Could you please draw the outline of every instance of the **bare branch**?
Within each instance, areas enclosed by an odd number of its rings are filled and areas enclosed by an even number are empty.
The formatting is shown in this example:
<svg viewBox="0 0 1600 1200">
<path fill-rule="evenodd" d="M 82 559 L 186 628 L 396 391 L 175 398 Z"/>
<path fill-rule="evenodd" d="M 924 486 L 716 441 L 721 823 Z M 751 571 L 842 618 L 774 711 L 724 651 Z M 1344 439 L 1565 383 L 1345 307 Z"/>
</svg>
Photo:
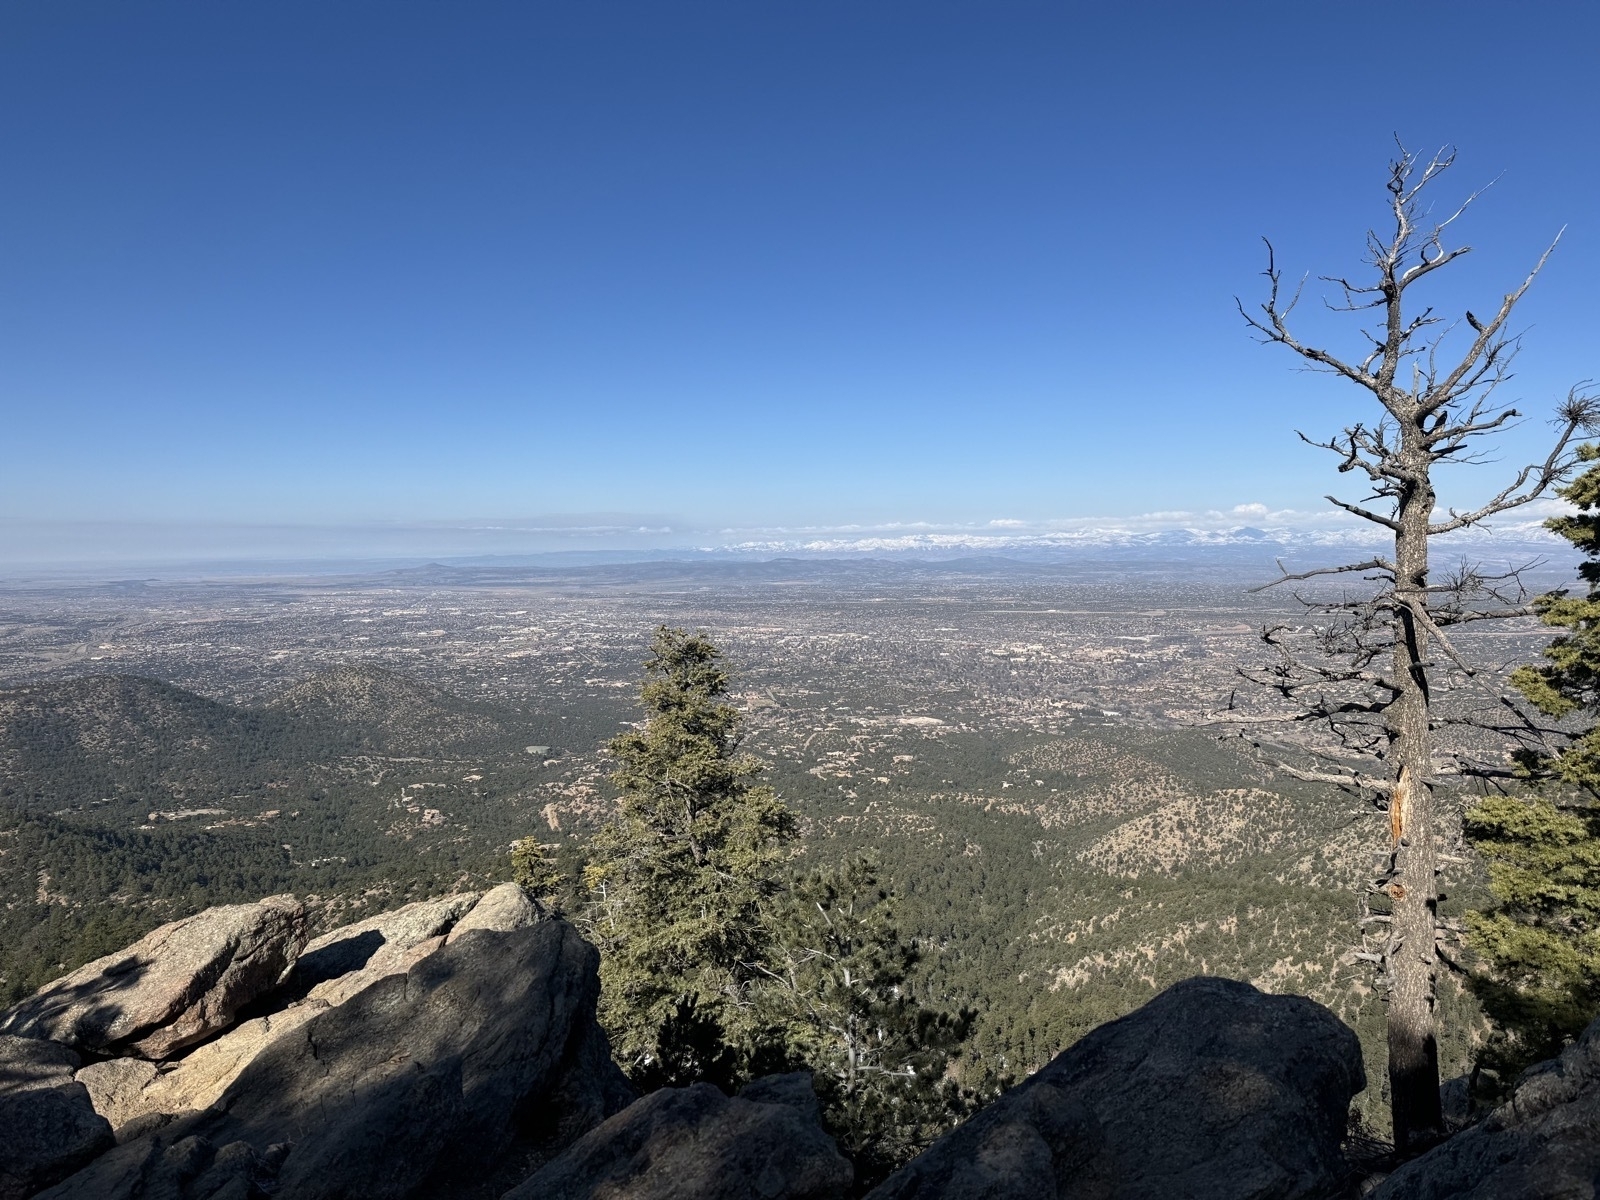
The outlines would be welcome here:
<svg viewBox="0 0 1600 1200">
<path fill-rule="evenodd" d="M 1392 575 L 1395 569 L 1392 563 L 1382 558 L 1374 558 L 1363 562 L 1323 568 L 1317 568 L 1303 573 L 1290 573 L 1285 569 L 1281 560 L 1276 561 L 1282 574 L 1279 578 L 1268 583 L 1248 589 L 1249 593 L 1254 594 L 1274 588 L 1286 582 L 1307 580 L 1320 576 L 1375 570 L 1385 571 Z"/>
<path fill-rule="evenodd" d="M 1398 520 L 1390 517 L 1386 517 L 1354 504 L 1343 501 L 1331 495 L 1323 497 L 1338 507 L 1369 521 L 1398 532 L 1401 526 Z"/>
<path fill-rule="evenodd" d="M 1469 677 L 1476 676 L 1476 670 L 1465 661 L 1429 613 L 1426 603 L 1415 599 L 1407 599 L 1403 601 L 1416 619 L 1435 638 L 1446 655 L 1458 668 Z"/>
<path fill-rule="evenodd" d="M 1432 392 L 1430 397 L 1420 405 L 1425 415 L 1453 401 L 1459 396 L 1458 387 L 1479 361 L 1489 355 L 1491 348 L 1514 308 L 1545 266 L 1565 232 L 1564 226 L 1548 246 L 1535 265 L 1518 287 L 1505 295 L 1495 317 L 1485 325 L 1479 327 L 1476 338 L 1458 365 Z"/>
<path fill-rule="evenodd" d="M 1262 273 L 1269 279 L 1269 298 L 1261 307 L 1265 320 L 1253 316 L 1236 296 L 1236 306 L 1247 324 L 1267 341 L 1286 346 L 1310 362 L 1341 375 L 1370 389 L 1375 389 L 1376 381 L 1373 376 L 1344 362 L 1327 351 L 1303 345 L 1290 331 L 1286 322 L 1299 301 L 1304 284 L 1304 278 L 1287 305 L 1280 306 L 1281 275 L 1276 266 L 1274 250 L 1270 241 L 1264 238 L 1269 257 L 1268 268 Z"/>
<path fill-rule="evenodd" d="M 1352 789 L 1369 791 L 1382 795 L 1390 795 L 1394 786 L 1392 782 L 1353 770 L 1343 773 L 1306 770 L 1278 760 L 1269 760 L 1277 769 L 1294 778 L 1309 782 L 1329 783 L 1344 789 Z"/>
<path fill-rule="evenodd" d="M 1580 430 L 1592 430 L 1600 416 L 1600 397 L 1581 393 L 1576 387 L 1570 391 L 1557 419 L 1560 430 L 1557 440 L 1544 462 L 1523 467 L 1512 482 L 1486 504 L 1468 513 L 1459 513 L 1450 508 L 1451 520 L 1429 524 L 1427 531 L 1430 536 L 1452 532 L 1481 522 L 1492 516 L 1530 503 L 1569 474 L 1576 462 L 1568 453 L 1568 446 Z"/>
</svg>

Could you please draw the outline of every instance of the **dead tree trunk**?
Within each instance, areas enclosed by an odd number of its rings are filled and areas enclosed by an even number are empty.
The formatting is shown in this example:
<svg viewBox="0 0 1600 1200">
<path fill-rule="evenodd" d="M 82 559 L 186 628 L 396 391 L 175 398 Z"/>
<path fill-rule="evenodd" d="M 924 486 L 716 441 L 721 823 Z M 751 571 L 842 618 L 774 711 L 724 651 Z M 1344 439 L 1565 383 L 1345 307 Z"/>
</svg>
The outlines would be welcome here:
<svg viewBox="0 0 1600 1200">
<path fill-rule="evenodd" d="M 1394 642 L 1393 677 L 1398 686 L 1390 712 L 1393 734 L 1390 750 L 1396 776 L 1390 796 L 1393 865 L 1387 889 L 1392 903 L 1388 964 L 1387 1044 L 1395 1145 L 1401 1149 L 1443 1134 L 1434 1012 L 1437 959 L 1435 937 L 1437 917 L 1435 842 L 1432 821 L 1433 744 L 1428 675 L 1428 635 L 1409 604 L 1397 609 L 1399 627 Z M 1396 511 L 1396 593 L 1424 605 L 1428 595 L 1428 529 L 1435 497 L 1425 468 L 1418 483 L 1404 491 Z M 1413 443 L 1413 459 L 1419 461 L 1420 429 L 1402 429 L 1401 444 Z"/>
<path fill-rule="evenodd" d="M 1371 586 L 1364 595 L 1306 602 L 1327 620 L 1307 639 L 1282 626 L 1263 630 L 1263 639 L 1279 653 L 1271 669 L 1245 674 L 1296 705 L 1296 722 L 1312 721 L 1332 735 L 1327 759 L 1315 770 L 1279 764 L 1295 775 L 1387 797 L 1392 843 L 1386 869 L 1372 887 L 1389 898 L 1388 938 L 1382 954 L 1393 1127 L 1397 1151 L 1415 1151 L 1443 1134 L 1434 1012 L 1438 929 L 1433 783 L 1447 769 L 1438 759 L 1433 691 L 1440 673 L 1474 674 L 1444 631 L 1454 624 L 1527 612 L 1515 573 L 1492 576 L 1468 568 L 1440 584 L 1430 579 L 1429 542 L 1530 502 L 1568 475 L 1575 461 L 1569 447 L 1577 431 L 1593 428 L 1600 404 L 1574 389 L 1560 409 L 1552 450 L 1544 461 L 1524 467 L 1490 502 L 1437 520 L 1433 468 L 1442 463 L 1479 463 L 1475 440 L 1520 415 L 1491 400 L 1519 347 L 1506 322 L 1551 251 L 1485 322 L 1465 311 L 1466 335 L 1453 355 L 1447 343 L 1456 329 L 1428 308 L 1409 314 L 1406 291 L 1470 249 L 1444 247 L 1443 234 L 1474 196 L 1442 222 L 1427 222 L 1418 194 L 1454 161 L 1449 151 L 1424 162 L 1401 148 L 1387 179 L 1393 232 L 1368 234 L 1368 262 L 1376 277 L 1367 285 L 1329 278 L 1342 297 L 1337 310 L 1375 313 L 1364 358 L 1348 360 L 1298 340 L 1288 322 L 1301 292 L 1283 302 L 1280 273 L 1269 252 L 1269 295 L 1258 315 L 1239 309 L 1262 340 L 1287 347 L 1312 366 L 1365 388 L 1381 407 L 1376 423 L 1358 423 L 1318 445 L 1340 456 L 1340 472 L 1360 472 L 1371 491 L 1357 503 L 1328 496 L 1330 503 L 1393 534 L 1393 555 L 1283 576 L 1269 585 L 1355 572 Z M 1377 772 L 1350 764 L 1361 757 L 1380 766 Z"/>
</svg>

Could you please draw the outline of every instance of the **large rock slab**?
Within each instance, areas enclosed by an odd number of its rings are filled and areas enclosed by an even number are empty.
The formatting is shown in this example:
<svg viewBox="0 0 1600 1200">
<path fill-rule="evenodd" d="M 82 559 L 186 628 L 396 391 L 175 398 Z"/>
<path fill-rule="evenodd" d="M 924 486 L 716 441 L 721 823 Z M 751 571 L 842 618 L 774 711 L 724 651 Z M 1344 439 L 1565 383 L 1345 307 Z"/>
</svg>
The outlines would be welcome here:
<svg viewBox="0 0 1600 1200">
<path fill-rule="evenodd" d="M 993 1200 L 1015 1197 L 1136 1200 L 1295 1200 L 1333 1195 L 1341 1188 L 1346 1168 L 1340 1152 L 1349 1101 L 1365 1084 L 1357 1036 L 1328 1010 L 1304 997 L 1268 995 L 1240 982 L 1200 976 L 1177 984 L 1129 1016 L 1099 1027 L 1023 1083 L 941 1139 L 869 1194 L 869 1200 Z"/>
<path fill-rule="evenodd" d="M 1510 1099 L 1481 1121 L 1398 1169 L 1371 1195 L 1371 1200 L 1556 1200 L 1589 1200 L 1600 1195 L 1600 1023 L 1598 1019 L 1559 1057 L 1530 1069 L 1518 1080 Z"/>
<path fill-rule="evenodd" d="M 380 954 L 390 958 L 449 931 L 480 900 L 480 893 L 470 892 L 417 902 L 331 930 L 309 941 L 295 965 L 288 985 L 300 994 L 325 981 L 336 979 L 367 967 Z"/>
<path fill-rule="evenodd" d="M 758 1082 L 731 1100 L 710 1084 L 660 1089 L 595 1128 L 505 1196 L 505 1200 L 842 1200 L 852 1183 L 853 1169 L 821 1126 L 808 1073 Z"/>
<path fill-rule="evenodd" d="M 444 931 L 460 928 L 460 919 L 490 905 L 478 928 L 519 928 L 514 900 L 523 896 L 513 883 L 517 896 L 496 900 L 497 888 L 481 898 L 474 892 L 415 903 L 329 932 L 307 944 L 284 986 L 266 999 L 285 1006 L 241 1022 L 225 1033 L 190 1050 L 178 1062 L 155 1065 L 131 1059 L 115 1059 L 86 1066 L 77 1076 L 89 1089 L 96 1108 L 117 1129 L 154 1114 L 172 1115 L 211 1107 L 242 1072 L 266 1047 L 329 1008 L 343 1003 L 389 975 L 402 974 L 445 943 Z"/>
<path fill-rule="evenodd" d="M 0 1016 L 0 1033 L 47 1039 L 102 1054 L 129 1054 L 153 1060 L 164 1059 L 230 1025 L 240 1009 L 278 983 L 307 942 L 307 913 L 292 896 L 277 896 L 252 904 L 215 907 L 155 930 L 129 948 L 97 960 L 52 983 Z"/>
<path fill-rule="evenodd" d="M 87 1090 L 72 1078 L 80 1060 L 72 1050 L 51 1042 L 0 1035 L 0 1200 L 21 1200 L 71 1174 L 112 1145 L 112 1127 L 94 1111 Z"/>
<path fill-rule="evenodd" d="M 341 1006 L 326 1009 L 266 1045 L 226 1088 L 213 1107 L 129 1140 L 45 1194 L 52 1199 L 192 1200 L 257 1191 L 292 1200 L 457 1198 L 465 1186 L 492 1177 L 502 1158 L 523 1143 L 547 1143 L 559 1124 L 557 1112 L 590 1111 L 598 1121 L 631 1099 L 616 1067 L 596 1056 L 597 954 L 566 922 L 552 920 L 508 933 L 475 931 L 397 974 L 379 980 Z"/>
<path fill-rule="evenodd" d="M 317 977 L 332 965 L 344 966 L 348 973 L 323 978 L 309 988 L 308 997 L 331 1006 L 341 1004 L 383 977 L 405 973 L 417 962 L 474 929 L 507 932 L 534 924 L 547 916 L 516 883 L 506 883 L 482 894 L 468 893 L 415 904 L 330 933 L 325 947 L 313 942 L 302 959 L 308 969 L 295 968 L 294 984 Z M 359 969 L 349 969 L 356 948 L 360 951 Z M 334 954 L 331 964 L 324 957 Z"/>
<path fill-rule="evenodd" d="M 310 989 L 308 1000 L 326 1007 L 340 1005 L 381 979 L 398 974 L 405 974 L 415 964 L 433 953 L 445 944 L 446 936 L 441 934 L 413 944 L 398 942 L 382 946 L 361 969 L 319 983 Z"/>
<path fill-rule="evenodd" d="M 75 1077 L 88 1091 L 95 1111 L 104 1117 L 115 1130 L 151 1110 L 142 1099 L 145 1088 L 161 1076 L 157 1065 L 141 1059 L 119 1058 L 92 1063 L 78 1071 Z"/>
</svg>

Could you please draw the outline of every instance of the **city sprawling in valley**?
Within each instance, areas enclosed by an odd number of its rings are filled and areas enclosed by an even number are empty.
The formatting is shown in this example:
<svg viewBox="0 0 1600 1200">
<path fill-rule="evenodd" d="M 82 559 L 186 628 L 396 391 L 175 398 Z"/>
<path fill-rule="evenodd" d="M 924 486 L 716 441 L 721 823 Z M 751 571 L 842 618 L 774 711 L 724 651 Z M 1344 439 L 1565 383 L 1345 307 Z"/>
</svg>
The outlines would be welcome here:
<svg viewBox="0 0 1600 1200">
<path fill-rule="evenodd" d="M 310 899 L 322 928 L 408 901 L 509 879 L 511 842 L 536 836 L 562 870 L 568 903 L 579 904 L 586 839 L 613 810 L 606 740 L 637 722 L 640 667 L 658 625 L 705 631 L 726 654 L 749 748 L 800 822 L 799 865 L 870 852 L 901 899 L 901 919 L 919 951 L 915 986 L 934 1004 L 978 1013 L 962 1069 L 977 1086 L 1021 1078 L 1093 1028 L 1191 974 L 1221 974 L 1320 999 L 1361 1033 L 1371 1081 L 1383 1079 L 1382 1008 L 1358 925 L 1389 819 L 1369 798 L 1289 777 L 1276 767 L 1303 734 L 1290 729 L 1269 745 L 1230 714 L 1273 715 L 1273 699 L 1239 675 L 1262 656 L 1261 627 L 1306 620 L 1292 594 L 1249 590 L 1276 573 L 1270 556 L 1219 553 L 1178 558 L 757 559 L 539 565 L 464 563 L 281 578 L 19 579 L 0 588 L 0 999 L 3 1004 L 163 923 L 212 905 L 289 891 Z M 1476 657 L 1507 670 L 1548 640 L 1533 621 L 1506 621 L 1477 636 Z M 1446 1075 L 1465 1070 L 1476 1025 L 1462 991 L 1444 980 Z M 1484 898 L 1468 855 L 1444 876 L 1447 915 Z M 1458 795 L 1446 792 L 1445 849 L 1459 845 Z"/>
</svg>

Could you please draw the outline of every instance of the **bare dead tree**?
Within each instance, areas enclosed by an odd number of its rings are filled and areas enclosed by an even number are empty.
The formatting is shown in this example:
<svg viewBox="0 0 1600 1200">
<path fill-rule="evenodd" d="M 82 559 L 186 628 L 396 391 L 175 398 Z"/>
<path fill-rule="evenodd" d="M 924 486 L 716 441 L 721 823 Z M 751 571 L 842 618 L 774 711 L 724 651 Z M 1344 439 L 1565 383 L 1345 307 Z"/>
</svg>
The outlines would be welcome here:
<svg viewBox="0 0 1600 1200">
<path fill-rule="evenodd" d="M 1370 283 L 1325 277 L 1338 291 L 1335 311 L 1372 314 L 1360 357 L 1343 357 L 1302 340 L 1290 323 L 1306 280 L 1288 296 L 1269 241 L 1266 296 L 1258 311 L 1238 308 L 1262 342 L 1286 347 L 1311 367 L 1348 381 L 1370 394 L 1380 407 L 1374 422 L 1358 422 L 1324 441 L 1300 438 L 1339 456 L 1339 471 L 1360 476 L 1370 490 L 1356 501 L 1327 496 L 1330 503 L 1392 534 L 1392 553 L 1283 576 L 1265 587 L 1341 576 L 1362 586 L 1339 597 L 1300 597 L 1314 616 L 1309 628 L 1267 627 L 1261 635 L 1274 654 L 1269 666 L 1246 674 L 1292 704 L 1293 720 L 1318 727 L 1326 753 L 1309 768 L 1280 763 L 1293 776 L 1370 793 L 1389 809 L 1390 841 L 1385 867 L 1372 886 L 1389 897 L 1389 912 L 1370 918 L 1387 930 L 1378 960 L 1387 1001 L 1387 1040 L 1395 1146 L 1404 1154 L 1443 1136 L 1434 1010 L 1439 956 L 1433 787 L 1438 776 L 1473 769 L 1469 763 L 1441 761 L 1436 735 L 1442 720 L 1433 695 L 1441 673 L 1470 681 L 1478 674 L 1447 633 L 1455 625 L 1528 612 L 1518 569 L 1493 575 L 1469 566 L 1439 578 L 1430 574 L 1431 539 L 1472 527 L 1542 496 L 1574 469 L 1574 437 L 1593 428 L 1600 413 L 1598 399 L 1575 388 L 1559 408 L 1548 456 L 1517 471 L 1490 500 L 1471 509 L 1438 511 L 1433 470 L 1438 465 L 1484 462 L 1480 440 L 1519 417 L 1518 411 L 1495 400 L 1520 345 L 1507 322 L 1555 247 L 1555 242 L 1486 320 L 1465 311 L 1468 341 L 1446 339 L 1459 328 L 1431 308 L 1410 305 L 1413 287 L 1470 252 L 1465 245 L 1446 246 L 1446 234 L 1477 193 L 1441 220 L 1431 219 L 1423 193 L 1454 162 L 1449 149 L 1425 159 L 1400 147 L 1386 181 L 1391 229 L 1368 234 L 1366 263 L 1374 270 Z M 1539 731 L 1507 702 L 1503 732 L 1532 736 Z"/>
</svg>

